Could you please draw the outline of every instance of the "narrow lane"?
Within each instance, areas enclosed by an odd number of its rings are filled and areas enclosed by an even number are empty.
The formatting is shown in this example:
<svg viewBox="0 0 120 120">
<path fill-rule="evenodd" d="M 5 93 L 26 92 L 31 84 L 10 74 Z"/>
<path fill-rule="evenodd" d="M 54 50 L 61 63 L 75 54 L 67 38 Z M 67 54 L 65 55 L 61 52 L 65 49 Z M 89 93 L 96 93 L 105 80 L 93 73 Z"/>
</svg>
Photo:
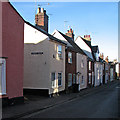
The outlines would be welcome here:
<svg viewBox="0 0 120 120">
<path fill-rule="evenodd" d="M 79 97 L 78 98 L 63 104 L 41 111 L 38 112 L 27 116 L 24 118 L 117 118 L 119 113 L 118 112 L 118 96 L 120 89 L 118 85 L 119 84 L 114 84 L 110 86 L 108 86 L 100 91 L 93 94 L 88 95 Z"/>
</svg>

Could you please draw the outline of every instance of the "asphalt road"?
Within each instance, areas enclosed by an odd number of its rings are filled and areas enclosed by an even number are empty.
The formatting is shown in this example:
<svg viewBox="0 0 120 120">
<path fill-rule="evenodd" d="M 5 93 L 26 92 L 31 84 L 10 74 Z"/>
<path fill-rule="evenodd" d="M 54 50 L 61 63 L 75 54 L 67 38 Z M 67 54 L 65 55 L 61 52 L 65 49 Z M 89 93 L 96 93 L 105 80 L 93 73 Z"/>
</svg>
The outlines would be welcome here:
<svg viewBox="0 0 120 120">
<path fill-rule="evenodd" d="M 26 118 L 116 118 L 120 117 L 120 112 L 119 107 L 120 109 L 120 104 L 117 102 L 120 101 L 120 84 L 117 83 L 110 86 L 103 88 L 97 92 L 96 91 L 91 94 L 85 95 L 87 96 L 82 96 L 67 102 L 60 105 L 55 106 L 51 108 L 46 109 L 42 111 L 37 112 L 30 115 L 23 117 Z"/>
</svg>

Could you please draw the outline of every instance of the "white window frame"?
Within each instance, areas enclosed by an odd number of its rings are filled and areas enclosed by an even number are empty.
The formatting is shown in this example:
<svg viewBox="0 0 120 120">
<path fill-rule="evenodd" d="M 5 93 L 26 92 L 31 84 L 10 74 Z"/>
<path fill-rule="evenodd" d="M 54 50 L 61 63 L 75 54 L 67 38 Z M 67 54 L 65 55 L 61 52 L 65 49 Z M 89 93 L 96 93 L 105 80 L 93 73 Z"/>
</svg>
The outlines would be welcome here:
<svg viewBox="0 0 120 120">
<path fill-rule="evenodd" d="M 82 74 L 81 84 L 84 85 L 85 84 L 84 77 Z"/>
<path fill-rule="evenodd" d="M 58 80 L 58 86 L 63 86 L 62 85 L 62 72 L 59 72 L 58 74 L 58 78 L 60 73 L 61 75 L 61 84 L 59 85 L 59 77 Z"/>
<path fill-rule="evenodd" d="M 0 93 L 0 95 L 6 95 L 6 60 L 1 58 L 0 59 L 0 64 L 2 64 L 2 68 L 1 75 L 2 78 L 0 78 L 1 85 L 1 89 L 2 93 Z"/>
<path fill-rule="evenodd" d="M 82 56 L 81 67 L 82 68 L 84 68 L 84 61 Z"/>
<path fill-rule="evenodd" d="M 58 45 L 57 48 L 57 54 L 59 59 L 63 58 L 62 57 L 62 45 Z M 60 52 L 59 47 L 61 47 L 61 51 Z"/>
<path fill-rule="evenodd" d="M 68 52 L 68 63 L 72 63 L 72 52 Z"/>
<path fill-rule="evenodd" d="M 56 86 L 56 73 L 54 72 L 53 71 L 51 74 L 51 84 L 52 88 L 55 88 Z M 55 79 L 53 81 L 52 78 L 52 74 L 54 73 L 55 75 Z M 52 82 L 54 81 L 54 87 L 52 83 Z"/>
<path fill-rule="evenodd" d="M 72 74 L 70 73 L 68 73 L 68 87 L 72 86 Z"/>
</svg>

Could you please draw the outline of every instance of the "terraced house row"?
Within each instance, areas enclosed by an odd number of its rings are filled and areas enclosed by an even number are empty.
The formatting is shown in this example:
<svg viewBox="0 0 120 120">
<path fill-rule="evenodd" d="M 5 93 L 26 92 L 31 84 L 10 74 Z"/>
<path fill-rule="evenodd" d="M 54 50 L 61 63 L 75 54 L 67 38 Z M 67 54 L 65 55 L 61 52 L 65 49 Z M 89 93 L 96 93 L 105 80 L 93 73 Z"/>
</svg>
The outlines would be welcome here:
<svg viewBox="0 0 120 120">
<path fill-rule="evenodd" d="M 44 95 L 46 94 L 50 96 L 55 95 L 53 94 L 58 94 L 63 91 L 67 93 L 72 92 L 78 92 L 82 89 L 98 86 L 114 80 L 116 75 L 115 72 L 116 62 L 108 62 L 108 56 L 104 61 L 104 55 L 99 53 L 99 49 L 98 45 L 92 47 L 92 40 L 89 34 L 84 36 L 85 37 L 78 36 L 75 40 L 74 36 L 74 32 L 71 27 L 65 34 L 58 30 L 55 30 L 52 35 L 48 33 L 48 16 L 46 12 L 43 8 L 39 8 L 35 17 L 35 26 L 24 20 L 11 4 L 10 2 L 0 2 L 0 9 L 3 9 L 0 13 L 0 18 L 2 18 L 0 22 L 2 27 L 2 39 L 0 39 L 0 83 L 0 96 L 4 103 L 16 103 L 24 101 L 24 94 L 30 93 L 35 95 L 36 93 Z"/>
</svg>

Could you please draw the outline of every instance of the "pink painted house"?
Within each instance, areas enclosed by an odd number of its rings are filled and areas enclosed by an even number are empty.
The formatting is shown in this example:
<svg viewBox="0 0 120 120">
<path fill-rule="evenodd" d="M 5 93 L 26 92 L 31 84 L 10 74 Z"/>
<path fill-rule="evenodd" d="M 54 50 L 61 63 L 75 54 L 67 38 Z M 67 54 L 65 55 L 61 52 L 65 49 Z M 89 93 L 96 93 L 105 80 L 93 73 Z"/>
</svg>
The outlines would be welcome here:
<svg viewBox="0 0 120 120">
<path fill-rule="evenodd" d="M 0 2 L 0 24 L 2 24 L 2 29 L 0 26 L 0 31 L 2 31 L 2 36 L 0 39 L 0 98 L 2 98 L 3 102 L 6 101 L 13 104 L 17 101 L 23 102 L 23 77 L 24 71 L 23 73 L 24 67 L 23 68 L 24 62 L 24 21 L 23 19 L 15 9 L 9 2 Z"/>
</svg>

